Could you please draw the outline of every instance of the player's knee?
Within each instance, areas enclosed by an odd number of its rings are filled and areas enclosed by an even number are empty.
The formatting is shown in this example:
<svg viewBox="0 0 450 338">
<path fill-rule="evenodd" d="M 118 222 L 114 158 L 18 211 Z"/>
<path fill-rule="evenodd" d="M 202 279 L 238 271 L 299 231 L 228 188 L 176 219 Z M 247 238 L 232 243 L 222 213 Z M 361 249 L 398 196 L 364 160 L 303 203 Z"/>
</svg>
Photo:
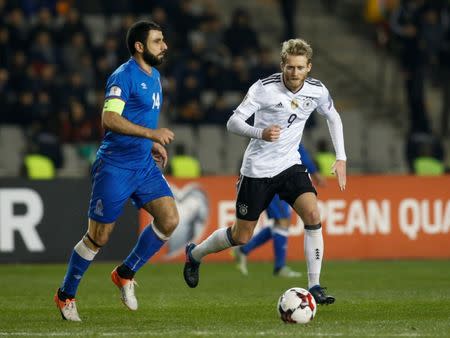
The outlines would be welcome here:
<svg viewBox="0 0 450 338">
<path fill-rule="evenodd" d="M 313 209 L 311 210 L 307 210 L 309 211 L 305 212 L 304 217 L 305 219 L 303 220 L 305 224 L 316 224 L 320 223 L 320 214 L 318 210 L 317 209 Z"/>
<path fill-rule="evenodd" d="M 252 236 L 252 234 L 250 233 L 245 232 L 237 234 L 236 238 L 233 238 L 234 241 L 236 245 L 243 245 L 247 244 L 250 240 Z"/>
<path fill-rule="evenodd" d="M 92 249 L 97 250 L 105 245 L 106 245 L 109 240 L 110 234 L 109 232 L 97 232 L 93 234 L 87 233 L 89 234 L 86 234 L 84 242 Z"/>
<path fill-rule="evenodd" d="M 174 213 L 173 214 L 167 215 L 164 220 L 160 225 L 161 231 L 164 235 L 169 237 L 173 232 L 176 228 L 179 222 L 179 218 L 178 214 Z"/>
</svg>

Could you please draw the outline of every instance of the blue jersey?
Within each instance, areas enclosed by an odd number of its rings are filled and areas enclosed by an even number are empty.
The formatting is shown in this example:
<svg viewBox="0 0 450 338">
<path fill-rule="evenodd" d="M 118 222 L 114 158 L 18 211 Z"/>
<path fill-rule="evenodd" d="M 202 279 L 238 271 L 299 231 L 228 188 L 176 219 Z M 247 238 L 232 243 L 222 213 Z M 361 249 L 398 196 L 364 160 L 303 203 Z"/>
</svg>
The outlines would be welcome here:
<svg viewBox="0 0 450 338">
<path fill-rule="evenodd" d="M 299 151 L 302 164 L 304 164 L 310 174 L 314 174 L 317 170 L 317 168 L 310 156 L 309 154 L 302 144 L 300 144 L 298 151 Z"/>
<path fill-rule="evenodd" d="M 140 67 L 133 57 L 128 61 L 117 68 L 107 81 L 105 98 L 117 98 L 124 101 L 125 104 L 122 116 L 134 124 L 153 129 L 157 128 L 159 116 L 163 98 L 159 71 L 152 67 L 152 73 L 149 74 Z M 151 155 L 151 151 L 153 144 L 151 140 L 144 138 L 120 134 L 112 131 L 107 131 L 97 154 L 103 161 L 118 167 L 129 169 L 137 169 L 154 166 L 155 163 Z"/>
</svg>

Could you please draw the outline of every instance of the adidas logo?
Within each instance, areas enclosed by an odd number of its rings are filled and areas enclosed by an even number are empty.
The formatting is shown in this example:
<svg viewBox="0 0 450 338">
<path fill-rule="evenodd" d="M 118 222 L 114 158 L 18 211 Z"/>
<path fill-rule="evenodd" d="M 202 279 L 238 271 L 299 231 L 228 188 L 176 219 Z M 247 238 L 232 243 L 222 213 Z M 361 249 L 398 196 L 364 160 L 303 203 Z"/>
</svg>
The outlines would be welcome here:
<svg viewBox="0 0 450 338">
<path fill-rule="evenodd" d="M 280 102 L 274 107 L 277 108 L 283 108 L 283 104 Z"/>
</svg>

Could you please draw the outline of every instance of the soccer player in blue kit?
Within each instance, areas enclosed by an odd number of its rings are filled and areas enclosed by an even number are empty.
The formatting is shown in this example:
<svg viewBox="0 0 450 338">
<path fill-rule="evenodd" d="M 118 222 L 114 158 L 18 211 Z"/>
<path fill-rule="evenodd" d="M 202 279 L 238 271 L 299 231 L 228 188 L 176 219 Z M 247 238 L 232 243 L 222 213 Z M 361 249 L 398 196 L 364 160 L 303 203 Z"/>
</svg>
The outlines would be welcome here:
<svg viewBox="0 0 450 338">
<path fill-rule="evenodd" d="M 244 275 L 248 275 L 247 258 L 251 251 L 262 245 L 271 239 L 273 240 L 274 262 L 274 275 L 277 276 L 291 278 L 300 277 L 302 273 L 292 270 L 286 263 L 286 259 L 288 240 L 289 227 L 291 222 L 291 208 L 287 202 L 282 200 L 277 193 L 270 203 L 266 211 L 269 219 L 274 219 L 274 227 L 266 226 L 259 232 L 245 245 L 234 247 L 233 250 L 238 264 L 237 266 L 240 272 Z M 299 151 L 301 160 L 317 186 L 325 186 L 325 180 L 318 171 L 316 166 L 304 146 L 301 143 L 298 150 Z"/>
<path fill-rule="evenodd" d="M 154 221 L 142 231 L 135 246 L 123 263 L 112 271 L 111 276 L 113 283 L 119 288 L 123 304 L 131 310 L 137 310 L 138 305 L 134 292 L 134 275 L 167 241 L 179 222 L 179 216 L 172 192 L 156 162 L 165 167 L 167 160 L 167 152 L 163 146 L 171 142 L 174 138 L 173 132 L 165 128 L 157 128 L 163 98 L 159 71 L 153 67 L 162 63 L 167 49 L 160 26 L 150 21 L 140 21 L 132 25 L 127 33 L 126 42 L 131 58 L 115 70 L 109 78 L 106 85 L 106 93 L 102 115 L 102 124 L 106 131 L 91 172 L 92 178 L 92 191 L 89 208 L 88 231 L 73 249 L 64 279 L 54 298 L 63 319 L 71 321 L 81 321 L 76 307 L 75 296 L 80 280 L 101 247 L 107 243 L 116 221 L 128 199 L 131 198 L 134 205 L 147 211 L 154 217 Z"/>
</svg>

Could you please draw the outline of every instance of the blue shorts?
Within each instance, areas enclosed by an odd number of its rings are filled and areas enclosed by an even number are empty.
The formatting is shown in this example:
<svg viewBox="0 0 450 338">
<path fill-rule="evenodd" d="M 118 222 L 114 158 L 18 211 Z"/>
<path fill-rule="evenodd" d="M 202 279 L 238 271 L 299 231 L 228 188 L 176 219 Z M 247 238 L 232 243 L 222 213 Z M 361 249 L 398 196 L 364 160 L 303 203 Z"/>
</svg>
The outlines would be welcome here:
<svg viewBox="0 0 450 338">
<path fill-rule="evenodd" d="M 270 203 L 266 210 L 268 215 L 268 218 L 273 219 L 278 219 L 289 218 L 290 220 L 291 214 L 291 208 L 289 204 L 285 201 L 280 199 L 279 195 L 277 194 L 276 194 Z"/>
<path fill-rule="evenodd" d="M 133 203 L 138 209 L 147 203 L 158 198 L 166 196 L 174 197 L 166 180 L 158 167 L 154 164 L 151 168 L 135 169 L 136 170 L 120 168 L 105 162 L 101 159 L 97 159 L 93 165 L 91 174 L 92 186 L 92 191 L 89 208 L 88 217 L 96 221 L 103 223 L 113 223 L 120 215 L 126 203 L 130 197 Z"/>
</svg>

